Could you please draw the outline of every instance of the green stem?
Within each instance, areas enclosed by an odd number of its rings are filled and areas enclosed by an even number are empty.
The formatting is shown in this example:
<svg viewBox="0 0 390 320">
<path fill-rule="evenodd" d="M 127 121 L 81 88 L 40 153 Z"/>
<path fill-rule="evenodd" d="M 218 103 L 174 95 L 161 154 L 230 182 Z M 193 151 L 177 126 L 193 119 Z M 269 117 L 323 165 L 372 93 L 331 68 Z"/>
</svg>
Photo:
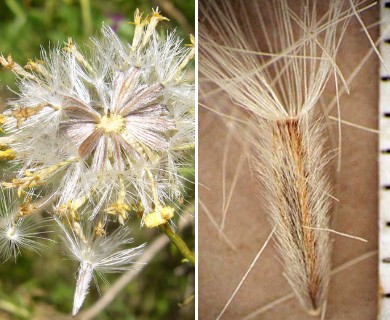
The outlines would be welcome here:
<svg viewBox="0 0 390 320">
<path fill-rule="evenodd" d="M 5 2 L 8 7 L 12 13 L 16 16 L 16 24 L 21 25 L 26 21 L 26 15 L 23 10 L 23 8 L 17 1 L 13 0 L 6 0 Z"/>
<path fill-rule="evenodd" d="M 90 35 L 92 32 L 93 27 L 91 13 L 91 9 L 90 0 L 82 0 L 80 1 L 81 5 L 82 16 L 84 27 L 84 32 L 86 35 Z"/>
<path fill-rule="evenodd" d="M 0 300 L 0 309 L 5 311 L 9 313 L 25 319 L 26 319 L 30 318 L 30 314 L 28 310 L 16 305 L 11 302 L 3 300 Z"/>
<path fill-rule="evenodd" d="M 162 231 L 168 236 L 172 243 L 174 243 L 179 250 L 182 255 L 193 265 L 195 265 L 195 256 L 194 254 L 188 247 L 181 237 L 172 230 L 168 223 L 166 223 L 160 226 Z"/>
</svg>

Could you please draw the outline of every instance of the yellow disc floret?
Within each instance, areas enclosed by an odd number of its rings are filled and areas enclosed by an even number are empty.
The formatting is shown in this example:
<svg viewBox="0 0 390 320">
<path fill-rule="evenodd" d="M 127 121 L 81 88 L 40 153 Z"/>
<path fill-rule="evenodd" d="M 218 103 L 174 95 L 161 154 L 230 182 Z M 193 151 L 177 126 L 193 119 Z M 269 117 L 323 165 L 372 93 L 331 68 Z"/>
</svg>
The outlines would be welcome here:
<svg viewBox="0 0 390 320">
<path fill-rule="evenodd" d="M 115 133 L 121 133 L 125 128 L 125 119 L 120 115 L 114 115 L 106 116 L 106 115 L 101 118 L 100 122 L 97 127 L 102 128 L 105 132 L 106 133 L 110 133 L 114 132 Z"/>
<path fill-rule="evenodd" d="M 156 227 L 160 225 L 162 225 L 166 223 L 171 219 L 173 218 L 174 214 L 174 208 L 173 208 L 169 206 L 164 206 L 166 207 L 156 207 L 156 209 L 151 213 L 145 216 L 144 221 L 146 227 L 151 228 Z"/>
</svg>

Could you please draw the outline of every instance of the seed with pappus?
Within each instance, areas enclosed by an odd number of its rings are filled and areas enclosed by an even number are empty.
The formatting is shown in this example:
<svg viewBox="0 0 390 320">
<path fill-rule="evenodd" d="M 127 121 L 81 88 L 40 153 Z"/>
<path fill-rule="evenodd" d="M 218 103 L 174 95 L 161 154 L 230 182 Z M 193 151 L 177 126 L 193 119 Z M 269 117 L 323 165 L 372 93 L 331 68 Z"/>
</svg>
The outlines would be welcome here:
<svg viewBox="0 0 390 320">
<path fill-rule="evenodd" d="M 97 275 L 104 280 L 104 273 L 118 273 L 129 270 L 133 268 L 134 258 L 142 253 L 143 245 L 133 248 L 125 249 L 121 248 L 133 241 L 128 235 L 129 231 L 127 227 L 122 226 L 118 228 L 110 235 L 108 235 L 96 236 L 96 227 L 104 231 L 103 225 L 93 227 L 93 222 L 89 220 L 82 224 L 84 226 L 75 230 L 74 224 L 68 229 L 58 218 L 56 220 L 62 231 L 62 237 L 70 252 L 71 257 L 80 263 L 77 280 L 72 314 L 75 316 L 81 307 L 88 292 L 91 280 Z"/>
<path fill-rule="evenodd" d="M 322 11 L 315 1 L 300 1 L 276 0 L 272 1 L 221 2 L 215 1 L 204 1 L 200 8 L 200 14 L 204 20 L 199 33 L 200 40 L 201 68 L 204 78 L 213 83 L 228 94 L 236 106 L 250 113 L 251 117 L 245 123 L 246 133 L 242 130 L 251 149 L 252 163 L 252 172 L 256 173 L 262 187 L 262 199 L 267 206 L 267 212 L 275 232 L 273 236 L 284 268 L 284 275 L 301 305 L 311 315 L 325 315 L 331 272 L 331 243 L 329 229 L 334 200 L 331 176 L 332 153 L 329 149 L 330 138 L 326 129 L 327 124 L 325 120 L 331 110 L 324 107 L 325 90 L 333 90 L 339 108 L 339 82 L 346 83 L 337 66 L 338 51 L 349 22 L 362 9 L 357 1 L 326 1 Z M 258 23 L 258 28 L 252 29 L 252 18 Z M 218 318 L 225 312 L 225 307 Z"/>
<path fill-rule="evenodd" d="M 37 220 L 29 214 L 33 213 L 36 209 L 34 205 L 30 204 L 30 197 L 29 195 L 20 201 L 16 198 L 12 191 L 0 189 L 0 259 L 3 263 L 13 257 L 16 262 L 17 256 L 21 254 L 21 250 L 31 250 L 38 253 L 42 250 L 46 248 L 46 245 L 40 242 L 41 239 L 46 239 L 45 234 L 46 232 L 42 228 L 46 226 L 47 220 Z"/>
</svg>

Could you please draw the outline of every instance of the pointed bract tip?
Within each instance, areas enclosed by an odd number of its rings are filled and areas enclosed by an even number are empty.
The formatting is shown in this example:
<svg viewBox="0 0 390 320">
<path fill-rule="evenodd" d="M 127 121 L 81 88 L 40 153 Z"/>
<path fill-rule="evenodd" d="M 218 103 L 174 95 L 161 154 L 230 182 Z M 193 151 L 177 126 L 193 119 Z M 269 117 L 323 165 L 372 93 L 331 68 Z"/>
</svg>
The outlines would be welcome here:
<svg viewBox="0 0 390 320">
<path fill-rule="evenodd" d="M 81 307 L 82 306 L 86 296 L 88 293 L 90 283 L 92 279 L 93 270 L 93 266 L 91 264 L 84 262 L 82 262 L 79 267 L 77 280 L 75 292 L 74 296 L 74 300 L 72 312 L 72 316 L 75 317 L 78 313 Z"/>
</svg>

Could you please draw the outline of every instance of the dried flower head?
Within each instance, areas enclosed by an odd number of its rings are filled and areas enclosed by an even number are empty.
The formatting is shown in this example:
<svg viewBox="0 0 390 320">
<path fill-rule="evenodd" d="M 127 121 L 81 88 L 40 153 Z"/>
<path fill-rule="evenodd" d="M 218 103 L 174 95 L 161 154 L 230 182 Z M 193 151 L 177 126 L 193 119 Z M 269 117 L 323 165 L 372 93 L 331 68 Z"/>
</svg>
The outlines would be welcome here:
<svg viewBox="0 0 390 320">
<path fill-rule="evenodd" d="M 82 54 L 75 43 L 70 38 L 63 49 L 55 48 L 48 52 L 42 51 L 41 59 L 29 62 L 25 68 L 29 73 L 13 62 L 11 57 L 0 59 L 1 63 L 19 75 L 19 98 L 10 103 L 12 107 L 8 112 L 4 127 L 11 140 L 9 145 L 15 156 L 15 162 L 23 165 L 18 176 L 5 186 L 18 188 L 19 194 L 33 187 L 47 186 L 59 199 L 57 208 L 62 210 L 73 203 L 83 201 L 94 204 L 93 217 L 103 208 L 107 214 L 114 216 L 123 224 L 131 207 L 141 204 L 145 214 L 162 211 L 168 203 L 179 197 L 182 191 L 181 177 L 178 171 L 184 160 L 183 153 L 192 148 L 194 139 L 193 86 L 185 81 L 185 67 L 194 55 L 194 46 L 184 47 L 173 32 L 163 37 L 156 32 L 157 22 L 167 20 L 156 11 L 144 18 L 137 10 L 135 16 L 135 33 L 131 44 L 124 44 L 109 27 L 103 25 L 101 37 L 92 39 L 93 44 L 88 57 Z"/>
<path fill-rule="evenodd" d="M 7 136 L 0 139 L 0 159 L 12 160 L 18 170 L 16 177 L 9 182 L 3 182 L 3 186 L 17 189 L 24 206 L 15 215 L 7 208 L 0 210 L 0 251 L 4 259 L 17 255 L 20 248 L 27 247 L 38 251 L 39 246 L 34 239 L 40 235 L 33 228 L 28 195 L 37 189 L 48 197 L 44 201 L 53 203 L 54 215 L 72 257 L 80 263 L 74 299 L 73 315 L 77 314 L 87 294 L 94 274 L 104 278 L 103 273 L 122 272 L 132 268 L 134 258 L 142 252 L 143 245 L 133 248 L 124 248 L 132 241 L 125 226 L 130 210 L 134 210 L 143 217 L 142 221 L 148 228 L 165 224 L 174 216 L 174 201 L 181 198 L 183 186 L 179 169 L 187 165 L 188 153 L 194 146 L 194 86 L 186 80 L 185 69 L 195 52 L 193 36 L 189 46 L 183 46 L 181 41 L 173 32 L 160 36 L 156 30 L 157 23 L 166 19 L 157 10 L 145 18 L 136 10 L 132 44 L 123 43 L 110 27 L 103 26 L 100 37 L 94 38 L 89 52 L 84 55 L 70 38 L 63 48 L 57 47 L 47 52 L 43 50 L 39 60 L 31 61 L 23 68 L 8 57 L 0 56 L 0 64 L 18 74 L 19 98 L 9 102 L 10 108 L 0 118 L 0 122 Z M 120 222 L 115 231 L 115 222 Z"/>
</svg>

